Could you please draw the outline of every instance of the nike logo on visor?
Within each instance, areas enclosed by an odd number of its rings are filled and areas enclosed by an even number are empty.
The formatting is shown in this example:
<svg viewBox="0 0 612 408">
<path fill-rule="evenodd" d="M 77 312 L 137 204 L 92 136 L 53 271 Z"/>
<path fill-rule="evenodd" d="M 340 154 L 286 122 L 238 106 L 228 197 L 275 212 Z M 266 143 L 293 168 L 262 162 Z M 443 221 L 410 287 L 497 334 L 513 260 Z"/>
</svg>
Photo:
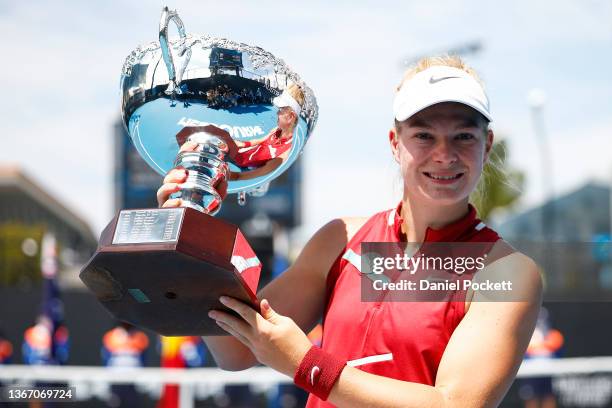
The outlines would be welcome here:
<svg viewBox="0 0 612 408">
<path fill-rule="evenodd" d="M 452 76 L 436 77 L 432 76 L 429 80 L 430 85 L 431 84 L 434 84 L 441 81 L 448 79 L 457 78 L 461 78 L 457 76 Z"/>
</svg>

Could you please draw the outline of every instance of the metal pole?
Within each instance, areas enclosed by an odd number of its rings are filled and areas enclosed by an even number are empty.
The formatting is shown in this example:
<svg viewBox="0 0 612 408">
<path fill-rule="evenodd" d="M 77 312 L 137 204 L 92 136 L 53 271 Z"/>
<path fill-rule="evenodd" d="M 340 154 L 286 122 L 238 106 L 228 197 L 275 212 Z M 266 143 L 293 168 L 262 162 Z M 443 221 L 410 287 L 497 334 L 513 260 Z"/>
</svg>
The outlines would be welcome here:
<svg viewBox="0 0 612 408">
<path fill-rule="evenodd" d="M 194 389 L 195 385 L 192 383 L 187 383 L 180 385 L 179 392 L 179 408 L 194 408 L 194 403 L 195 396 Z"/>
<path fill-rule="evenodd" d="M 551 240 L 554 230 L 553 222 L 554 222 L 553 206 L 554 192 L 553 176 L 554 178 L 552 159 L 544 124 L 542 112 L 546 99 L 545 93 L 539 89 L 533 89 L 529 92 L 528 99 L 531 109 L 534 130 L 540 149 L 542 166 L 543 188 L 545 192 L 543 209 L 542 214 L 542 233 L 545 240 Z"/>
<path fill-rule="evenodd" d="M 555 230 L 554 195 L 554 186 L 553 182 L 554 176 L 552 157 L 545 129 L 543 114 L 543 110 L 546 100 L 546 96 L 545 91 L 535 88 L 529 91 L 527 99 L 531 108 L 531 113 L 535 135 L 540 149 L 543 182 L 544 200 L 541 211 L 541 226 L 542 238 L 544 242 L 545 253 L 543 254 L 544 270 L 549 272 L 548 277 L 554 267 L 552 264 L 554 258 L 551 253 L 551 242 L 553 238 Z"/>
</svg>

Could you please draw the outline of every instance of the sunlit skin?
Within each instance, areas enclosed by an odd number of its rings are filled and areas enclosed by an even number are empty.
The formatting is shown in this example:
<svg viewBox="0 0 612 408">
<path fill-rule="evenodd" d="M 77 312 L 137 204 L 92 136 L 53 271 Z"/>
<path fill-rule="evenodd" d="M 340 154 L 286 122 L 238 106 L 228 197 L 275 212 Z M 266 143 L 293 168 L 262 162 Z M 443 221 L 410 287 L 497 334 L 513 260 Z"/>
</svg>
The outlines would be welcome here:
<svg viewBox="0 0 612 408">
<path fill-rule="evenodd" d="M 447 206 L 460 206 L 465 208 L 470 194 L 477 184 L 493 142 L 493 132 L 487 129 L 485 119 L 474 110 L 464 105 L 456 103 L 441 103 L 425 109 L 397 126 L 388 133 L 394 157 L 399 164 L 404 182 L 404 195 L 403 200 L 424 205 Z M 439 179 L 443 177 L 452 179 Z"/>
<path fill-rule="evenodd" d="M 293 129 L 297 114 L 296 116 L 295 112 L 289 107 L 283 107 L 278 110 L 277 115 L 277 122 L 278 126 L 284 133 Z"/>
</svg>

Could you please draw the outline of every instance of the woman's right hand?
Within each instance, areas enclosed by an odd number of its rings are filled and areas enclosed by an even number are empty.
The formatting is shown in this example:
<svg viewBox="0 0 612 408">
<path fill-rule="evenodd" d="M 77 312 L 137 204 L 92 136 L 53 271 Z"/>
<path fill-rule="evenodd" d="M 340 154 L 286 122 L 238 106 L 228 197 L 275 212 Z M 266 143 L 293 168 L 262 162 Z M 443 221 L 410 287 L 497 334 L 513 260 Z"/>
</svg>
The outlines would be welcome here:
<svg viewBox="0 0 612 408">
<path fill-rule="evenodd" d="M 170 195 L 180 190 L 180 185 L 186 181 L 188 173 L 186 169 L 182 168 L 174 168 L 167 173 L 163 181 L 162 185 L 157 192 L 157 198 L 158 206 L 163 208 L 170 207 L 180 207 L 183 201 L 179 198 L 169 199 Z M 185 142 L 180 148 L 179 152 L 194 151 L 198 148 L 198 144 L 194 142 Z"/>
<path fill-rule="evenodd" d="M 188 171 L 180 166 L 169 171 L 165 177 L 162 185 L 157 192 L 157 198 L 158 206 L 162 208 L 179 207 L 183 204 L 180 198 L 169 199 L 170 195 L 180 190 L 181 184 L 185 182 L 188 176 Z M 223 200 L 227 194 L 227 180 L 221 180 L 218 184 L 214 186 L 217 191 Z M 199 145 L 195 142 L 188 141 L 181 146 L 179 152 L 197 151 Z"/>
</svg>

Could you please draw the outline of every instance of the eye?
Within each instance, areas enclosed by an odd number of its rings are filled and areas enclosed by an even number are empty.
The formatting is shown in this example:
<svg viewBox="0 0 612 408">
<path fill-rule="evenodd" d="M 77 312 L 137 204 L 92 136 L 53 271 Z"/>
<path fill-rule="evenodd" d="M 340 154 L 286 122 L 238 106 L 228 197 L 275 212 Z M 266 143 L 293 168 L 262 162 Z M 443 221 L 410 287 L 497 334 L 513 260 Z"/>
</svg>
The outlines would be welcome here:
<svg viewBox="0 0 612 408">
<path fill-rule="evenodd" d="M 431 134 L 424 132 L 419 132 L 414 135 L 415 138 L 421 140 L 429 140 L 433 139 L 433 136 Z"/>
<path fill-rule="evenodd" d="M 457 135 L 456 134 L 455 139 L 458 140 L 463 141 L 467 141 L 475 139 L 475 137 L 473 134 L 469 133 L 461 133 Z"/>
</svg>

